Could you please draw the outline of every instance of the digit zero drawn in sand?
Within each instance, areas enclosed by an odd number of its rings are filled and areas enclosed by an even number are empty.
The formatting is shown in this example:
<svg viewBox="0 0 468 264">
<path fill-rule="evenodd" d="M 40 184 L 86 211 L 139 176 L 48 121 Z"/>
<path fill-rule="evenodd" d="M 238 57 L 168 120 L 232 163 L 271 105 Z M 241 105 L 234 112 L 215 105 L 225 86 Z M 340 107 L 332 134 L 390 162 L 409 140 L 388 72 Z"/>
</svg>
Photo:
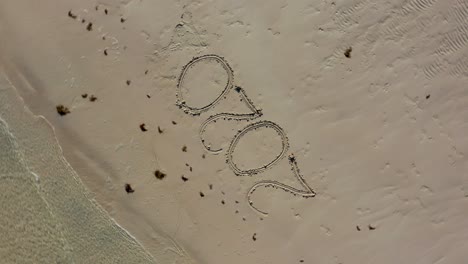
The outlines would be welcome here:
<svg viewBox="0 0 468 264">
<path fill-rule="evenodd" d="M 283 158 L 287 151 L 289 147 L 288 139 L 283 129 L 278 125 L 270 121 L 261 121 L 256 123 L 250 124 L 240 131 L 238 133 L 233 139 L 227 152 L 226 159 L 230 167 L 236 175 L 241 176 L 251 176 L 262 172 L 272 167 L 276 164 Z M 235 150 L 236 146 L 242 137 L 249 132 L 257 129 L 263 127 L 270 128 L 275 130 L 281 138 L 282 146 L 282 150 L 273 160 L 266 164 L 253 169 L 243 170 L 239 169 L 237 165 L 233 161 L 233 154 Z"/>
<path fill-rule="evenodd" d="M 231 68 L 223 58 L 217 55 L 203 55 L 205 56 L 196 57 L 183 67 L 181 74 L 178 80 L 176 96 L 177 99 L 176 104 L 178 106 L 188 114 L 194 115 L 198 115 L 208 110 L 213 107 L 226 95 L 227 95 L 232 88 L 233 80 L 233 72 Z M 202 107 L 192 107 L 186 104 L 182 92 L 181 88 L 184 83 L 186 74 L 190 68 L 205 60 L 213 60 L 219 63 L 224 69 L 228 75 L 228 79 L 225 87 L 218 97 L 208 104 Z"/>
</svg>

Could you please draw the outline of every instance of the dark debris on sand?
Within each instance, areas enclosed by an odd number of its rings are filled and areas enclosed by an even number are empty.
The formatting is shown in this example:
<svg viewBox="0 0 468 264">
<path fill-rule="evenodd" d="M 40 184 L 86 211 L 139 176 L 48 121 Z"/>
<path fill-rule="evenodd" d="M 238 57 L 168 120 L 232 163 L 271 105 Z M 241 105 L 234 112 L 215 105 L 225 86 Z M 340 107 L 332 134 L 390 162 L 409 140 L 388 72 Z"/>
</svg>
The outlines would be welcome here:
<svg viewBox="0 0 468 264">
<path fill-rule="evenodd" d="M 68 12 L 68 16 L 73 19 L 76 19 L 77 17 L 77 15 L 73 14 L 71 10 Z"/>
<path fill-rule="evenodd" d="M 125 191 L 128 193 L 133 193 L 135 191 L 130 184 L 126 183 L 128 184 L 125 184 Z"/>
<path fill-rule="evenodd" d="M 166 176 L 167 175 L 159 170 L 156 170 L 154 173 L 155 177 L 160 180 L 164 179 Z"/>
<path fill-rule="evenodd" d="M 350 47 L 346 49 L 344 53 L 345 57 L 347 58 L 351 58 L 352 47 Z"/>
<path fill-rule="evenodd" d="M 60 116 L 64 116 L 70 113 L 70 110 L 66 107 L 62 105 L 57 105 L 56 108 L 57 111 Z"/>
<path fill-rule="evenodd" d="M 141 123 L 139 126 L 141 131 L 144 132 L 148 131 L 147 130 L 145 123 Z"/>
</svg>

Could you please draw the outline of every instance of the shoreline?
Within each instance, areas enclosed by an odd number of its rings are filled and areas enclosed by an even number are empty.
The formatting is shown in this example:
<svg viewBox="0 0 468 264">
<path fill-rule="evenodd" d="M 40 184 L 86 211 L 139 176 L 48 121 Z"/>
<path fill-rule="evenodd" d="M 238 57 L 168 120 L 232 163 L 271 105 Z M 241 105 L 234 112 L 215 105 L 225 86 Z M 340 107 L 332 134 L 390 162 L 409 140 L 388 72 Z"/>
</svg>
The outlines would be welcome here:
<svg viewBox="0 0 468 264">
<path fill-rule="evenodd" d="M 5 0 L 0 2 L 0 65 L 31 113 L 47 119 L 36 118 L 36 123 L 19 132 L 37 173 L 49 189 L 61 195 L 79 188 L 75 180 L 54 189 L 54 181 L 61 181 L 67 166 L 58 171 L 54 165 L 63 163 L 45 150 L 58 144 L 54 149 L 72 168 L 92 199 L 115 221 L 160 262 L 194 262 L 230 264 L 313 263 L 417 262 L 422 260 L 455 263 L 465 257 L 466 239 L 466 222 L 468 199 L 467 155 L 468 145 L 464 131 L 468 131 L 465 60 L 468 54 L 461 41 L 468 7 L 462 0 L 433 1 L 397 0 L 390 5 L 366 0 L 338 1 L 301 0 L 293 3 L 281 0 L 270 1 L 267 7 L 254 1 L 168 1 L 62 0 L 26 1 Z M 93 226 L 72 222 L 76 219 L 103 219 L 90 216 L 68 196 L 58 202 L 50 195 L 62 220 L 73 226 L 72 231 L 87 233 Z M 21 121 L 22 105 L 17 103 L 8 114 Z M 106 232 L 99 232 L 102 244 L 115 245 Z M 55 138 L 37 139 L 40 131 L 52 131 Z M 34 150 L 45 151 L 36 157 Z M 94 249 L 82 248 L 83 254 Z"/>
<path fill-rule="evenodd" d="M 17 92 L 16 88 L 11 83 L 5 75 L 0 78 L 7 81 L 9 87 L 0 89 L 0 92 L 3 97 L 1 101 L 9 103 L 3 106 L 3 110 L 9 109 L 1 113 L 7 117 L 7 120 L 2 119 L 5 123 L 11 134 L 14 138 L 16 142 L 21 142 L 16 137 L 27 132 L 22 130 L 24 126 L 29 126 L 29 124 L 22 123 L 22 128 L 18 128 L 18 124 L 15 123 L 14 116 L 10 114 L 15 110 L 22 109 L 23 113 L 19 112 L 20 115 L 24 115 L 22 121 L 29 120 L 34 123 L 43 123 L 46 130 L 49 130 L 48 135 L 43 135 L 37 134 L 40 138 L 49 137 L 51 142 L 55 142 L 55 147 L 53 144 L 51 148 L 57 148 L 59 156 L 54 157 L 60 159 L 56 162 L 63 165 L 65 170 L 71 173 L 68 175 L 62 175 L 63 178 L 72 177 L 68 179 L 85 188 L 83 183 L 64 156 L 59 154 L 62 153 L 62 149 L 55 135 L 54 128 L 47 119 L 42 116 L 33 114 L 28 108 L 24 101 Z M 42 197 L 47 204 L 51 211 L 49 212 L 53 215 L 57 215 L 55 201 L 53 202 L 48 198 L 51 194 L 47 192 L 48 178 L 50 176 L 39 172 L 31 162 L 31 158 L 27 158 L 29 154 L 25 154 L 28 150 L 20 148 L 17 150 L 25 155 L 22 159 L 29 173 L 35 176 L 38 186 L 42 186 L 40 192 L 46 194 L 46 197 Z M 85 203 L 90 203 L 92 208 L 96 209 L 98 213 L 109 220 L 111 224 L 116 226 L 118 230 L 116 234 L 121 233 L 131 239 L 127 242 L 135 243 L 139 247 L 144 248 L 142 244 L 127 230 L 116 222 L 117 221 L 109 215 L 107 211 L 94 199 L 89 191 L 84 192 L 86 193 L 78 194 L 88 197 Z M 64 232 L 68 226 L 65 222 L 61 222 L 58 219 L 58 222 Z M 72 248 L 79 246 L 73 241 L 67 241 Z M 149 252 L 147 257 L 151 256 L 152 262 L 155 261 Z M 71 261 L 82 261 L 85 259 L 75 259 Z M 106 259 L 112 259 L 111 255 L 107 255 Z M 59 197 L 52 195 L 54 200 Z M 10 109 L 13 104 L 17 105 Z M 72 195 L 74 194 L 69 192 L 68 195 Z M 92 211 L 88 211 L 89 213 L 93 213 Z M 115 251 L 114 254 L 119 255 Z M 9 96 L 5 94 L 10 93 Z M 58 186 L 61 185 L 57 182 Z M 14 91 L 8 91 L 9 89 Z M 49 151 L 47 148 L 45 151 Z M 136 251 L 132 253 L 137 253 Z"/>
</svg>

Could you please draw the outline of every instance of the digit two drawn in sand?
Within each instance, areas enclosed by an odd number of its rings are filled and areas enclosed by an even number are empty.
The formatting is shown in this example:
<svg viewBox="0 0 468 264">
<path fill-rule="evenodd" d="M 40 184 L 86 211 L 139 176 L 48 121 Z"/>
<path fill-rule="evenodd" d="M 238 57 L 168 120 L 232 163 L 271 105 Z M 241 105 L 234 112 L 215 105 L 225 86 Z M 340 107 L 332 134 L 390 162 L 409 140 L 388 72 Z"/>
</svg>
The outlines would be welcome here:
<svg viewBox="0 0 468 264">
<path fill-rule="evenodd" d="M 222 148 L 214 149 L 206 145 L 204 140 L 203 135 L 206 130 L 206 128 L 210 123 L 215 122 L 219 119 L 232 120 L 240 121 L 243 120 L 249 121 L 257 118 L 263 115 L 262 114 L 261 110 L 257 109 L 250 100 L 247 96 L 242 88 L 236 87 L 235 89 L 240 95 L 243 101 L 252 112 L 247 114 L 231 113 L 221 113 L 211 116 L 206 120 L 202 124 L 200 128 L 199 133 L 200 139 L 205 149 L 213 154 L 217 154 L 222 152 Z"/>
</svg>

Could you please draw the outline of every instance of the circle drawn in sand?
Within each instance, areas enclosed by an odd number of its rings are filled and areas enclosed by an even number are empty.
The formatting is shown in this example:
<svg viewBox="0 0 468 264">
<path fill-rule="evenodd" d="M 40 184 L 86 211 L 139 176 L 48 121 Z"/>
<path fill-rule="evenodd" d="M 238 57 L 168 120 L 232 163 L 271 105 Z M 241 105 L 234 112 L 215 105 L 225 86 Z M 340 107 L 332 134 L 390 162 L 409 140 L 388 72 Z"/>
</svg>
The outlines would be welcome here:
<svg viewBox="0 0 468 264">
<path fill-rule="evenodd" d="M 261 122 L 254 123 L 247 126 L 238 133 L 233 139 L 227 152 L 227 161 L 229 165 L 235 174 L 239 176 L 251 176 L 262 172 L 272 167 L 282 159 L 286 153 L 289 147 L 288 139 L 283 129 L 278 125 L 270 121 L 259 121 Z M 281 142 L 282 146 L 281 151 L 275 158 L 266 164 L 256 168 L 243 170 L 238 167 L 233 161 L 233 154 L 241 138 L 248 133 L 260 128 L 269 128 L 275 130 L 277 134 L 281 137 Z"/>
<path fill-rule="evenodd" d="M 176 93 L 177 100 L 176 104 L 187 113 L 193 115 L 198 115 L 208 110 L 214 106 L 231 90 L 233 81 L 233 71 L 225 60 L 221 57 L 217 55 L 205 55 L 203 56 L 197 57 L 190 61 L 183 69 L 178 80 L 177 89 L 177 95 Z M 209 102 L 204 102 L 207 98 L 198 99 L 200 106 L 189 105 L 186 101 L 189 96 L 184 96 L 184 92 L 188 92 L 190 89 L 189 87 L 199 86 L 205 89 L 213 90 L 223 82 L 222 79 L 226 79 L 224 88 L 220 94 Z M 204 93 L 197 93 L 200 95 L 204 95 Z M 219 69 L 219 64 L 223 69 Z M 192 102 L 193 105 L 198 103 Z M 217 76 L 219 75 L 223 75 L 223 77 Z M 200 83 L 201 80 L 204 83 Z"/>
</svg>

